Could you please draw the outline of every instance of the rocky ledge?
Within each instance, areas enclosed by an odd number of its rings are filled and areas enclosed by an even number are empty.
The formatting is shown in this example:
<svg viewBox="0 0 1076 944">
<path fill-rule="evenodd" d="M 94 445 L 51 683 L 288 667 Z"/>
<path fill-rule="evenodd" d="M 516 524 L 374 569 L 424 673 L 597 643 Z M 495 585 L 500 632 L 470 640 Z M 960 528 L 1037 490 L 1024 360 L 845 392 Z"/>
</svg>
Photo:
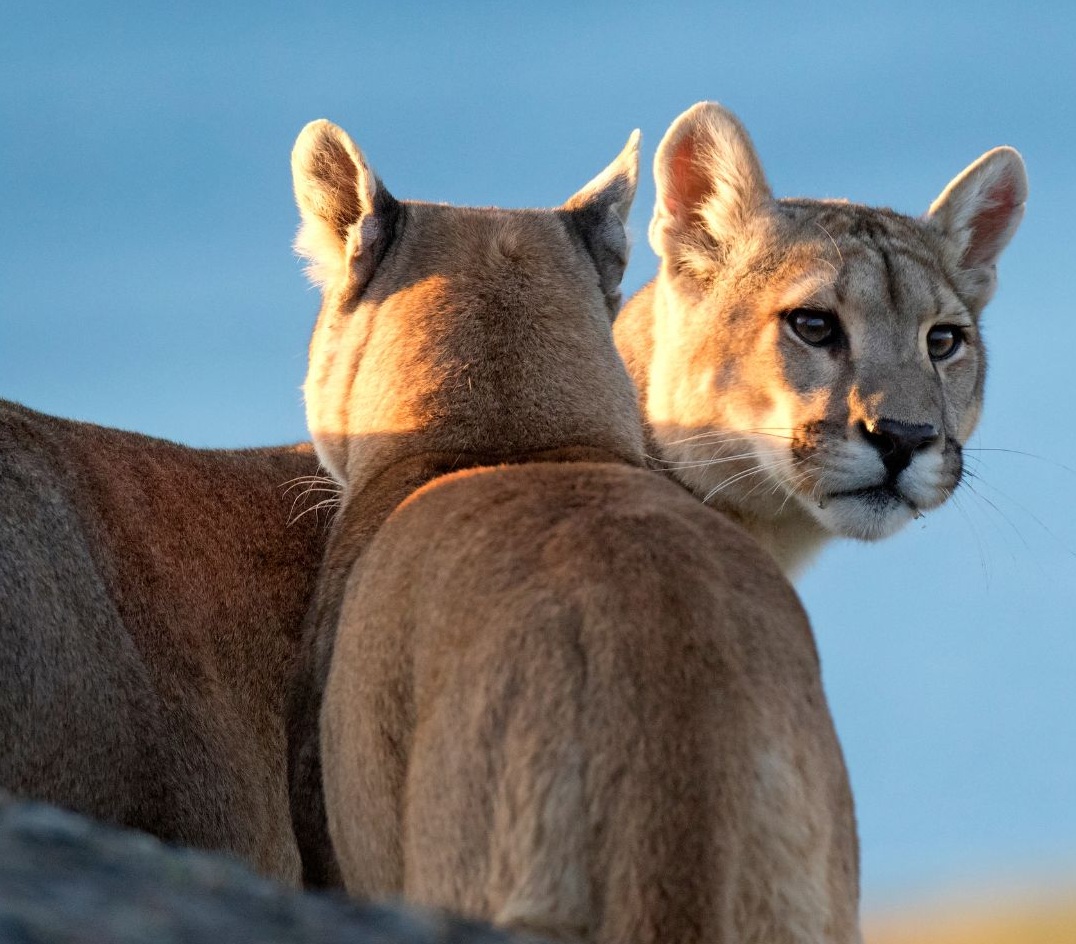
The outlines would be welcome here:
<svg viewBox="0 0 1076 944">
<path fill-rule="evenodd" d="M 226 857 L 167 846 L 144 834 L 116 829 L 46 805 L 18 802 L 0 794 L 0 942 L 7 944 L 217 944 L 336 944 L 518 944 L 524 939 L 444 915 L 396 905 L 357 905 L 337 896 L 301 893 L 260 877 Z"/>
</svg>

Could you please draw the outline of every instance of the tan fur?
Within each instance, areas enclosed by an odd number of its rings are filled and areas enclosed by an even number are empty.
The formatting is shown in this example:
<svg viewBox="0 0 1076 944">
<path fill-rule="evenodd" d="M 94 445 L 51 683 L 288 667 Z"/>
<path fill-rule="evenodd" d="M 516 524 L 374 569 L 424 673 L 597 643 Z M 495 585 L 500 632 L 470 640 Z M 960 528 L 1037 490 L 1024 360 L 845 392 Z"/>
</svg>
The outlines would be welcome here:
<svg viewBox="0 0 1076 944">
<path fill-rule="evenodd" d="M 676 477 L 702 499 L 739 519 L 792 574 L 832 535 L 878 540 L 946 500 L 961 480 L 961 449 L 979 419 L 986 366 L 979 317 L 994 288 L 996 259 L 1017 228 L 1028 192 L 1022 161 L 1011 148 L 996 148 L 954 180 L 923 219 L 839 201 L 774 200 L 748 135 L 732 114 L 713 103 L 700 103 L 676 119 L 654 159 L 658 196 L 649 238 L 662 263 L 657 278 L 630 301 L 615 325 L 616 341 L 639 390 L 658 466 Z M 845 343 L 838 348 L 812 348 L 795 335 L 783 315 L 802 306 L 830 313 L 837 318 Z M 905 469 L 891 472 L 882 457 L 893 441 L 877 435 L 878 430 L 931 429 L 938 438 L 916 449 Z M 967 341 L 951 359 L 933 363 L 927 353 L 927 333 L 936 325 L 959 325 Z"/>
<path fill-rule="evenodd" d="M 44 800 L 183 844 L 230 852 L 269 875 L 295 882 L 299 863 L 288 815 L 284 765 L 283 695 L 321 547 L 321 529 L 311 514 L 287 526 L 297 492 L 285 493 L 285 483 L 318 470 L 310 447 L 233 451 L 195 450 L 148 437 L 50 417 L 0 400 L 0 786 L 20 795 Z"/>
<path fill-rule="evenodd" d="M 281 835 L 279 801 L 281 773 L 265 747 L 246 755 L 235 730 L 276 732 L 289 629 L 304 606 L 322 538 L 311 514 L 283 532 L 278 528 L 290 504 L 272 486 L 317 468 L 312 456 L 280 449 L 231 453 L 184 449 L 141 436 L 53 419 L 9 404 L 0 409 L 0 446 L 4 564 L 0 603 L 5 655 L 1 783 L 21 792 L 196 845 L 228 849 L 285 878 L 295 872 L 290 838 Z M 708 227 L 690 231 L 697 244 L 676 263 L 714 286 L 711 296 L 685 299 L 669 261 L 616 322 L 617 343 L 639 385 L 666 467 L 700 495 L 732 512 L 790 568 L 804 560 L 832 531 L 767 473 L 753 474 L 754 459 L 728 460 L 744 450 L 744 430 L 779 421 L 758 417 L 775 383 L 783 390 L 785 362 L 770 334 L 752 334 L 759 312 L 789 306 L 833 278 L 834 264 L 870 316 L 866 334 L 881 342 L 878 385 L 901 393 L 884 347 L 886 321 L 873 303 L 887 292 L 871 243 L 897 247 L 896 285 L 931 291 L 932 261 L 921 278 L 906 250 L 945 231 L 940 252 L 976 317 L 993 283 L 993 266 L 961 267 L 982 197 L 999 170 L 1015 175 L 1013 152 L 991 152 L 954 181 L 932 209 L 933 226 L 869 208 L 821 202 L 783 201 L 775 247 L 765 179 L 746 134 L 721 121 L 704 167 L 724 197 L 707 206 Z M 302 241 L 325 284 L 347 271 L 332 228 L 311 217 Z M 881 391 L 857 382 L 807 405 L 848 410 L 848 419 L 879 413 Z M 356 535 L 372 532 L 383 515 L 376 511 L 367 525 L 339 532 L 322 581 L 322 597 L 333 601 L 331 574 L 346 573 Z M 981 347 L 975 336 L 978 362 L 970 409 L 952 408 L 963 442 L 976 422 L 982 378 Z M 984 250 L 996 255 L 1018 223 L 1021 198 L 1002 211 Z M 182 681 L 193 674 L 212 678 L 198 694 Z M 368 226 L 354 236 L 356 245 L 378 243 Z M 674 432 L 706 435 L 694 444 L 676 443 Z M 443 456 L 444 468 L 471 463 L 454 453 Z M 753 434 L 752 457 L 774 436 Z M 650 406 L 661 399 L 674 419 L 662 418 Z M 880 232 L 852 234 L 859 218 Z M 791 395 L 785 413 L 802 410 L 804 400 Z M 278 734 L 256 735 L 251 742 L 270 746 Z M 914 377 L 905 385 L 914 397 L 924 390 Z M 714 229 L 733 236 L 715 243 Z M 163 650 L 182 656 L 164 663 Z"/>
<path fill-rule="evenodd" d="M 736 526 L 643 467 L 642 432 L 631 386 L 611 342 L 609 320 L 624 261 L 622 221 L 634 190 L 635 146 L 630 145 L 600 182 L 558 211 L 472 210 L 392 201 L 340 129 L 317 122 L 300 135 L 292 165 L 305 229 L 313 215 L 335 222 L 355 191 L 363 193 L 358 217 L 330 227 L 341 260 L 314 260 L 319 272 L 333 271 L 314 336 L 306 393 L 314 443 L 346 487 L 308 629 L 308 689 L 321 707 L 321 750 L 329 828 L 348 890 L 360 896 L 398 895 L 557 937 L 609 942 L 856 941 L 857 871 L 854 826 L 845 770 L 822 694 L 811 631 L 792 590 L 762 550 Z M 357 257 L 355 231 L 389 234 L 373 265 Z M 301 746 L 292 744 L 293 775 L 310 776 Z M 314 797 L 313 784 L 292 784 L 294 802 Z M 336 160 L 335 172 L 310 173 Z"/>
</svg>

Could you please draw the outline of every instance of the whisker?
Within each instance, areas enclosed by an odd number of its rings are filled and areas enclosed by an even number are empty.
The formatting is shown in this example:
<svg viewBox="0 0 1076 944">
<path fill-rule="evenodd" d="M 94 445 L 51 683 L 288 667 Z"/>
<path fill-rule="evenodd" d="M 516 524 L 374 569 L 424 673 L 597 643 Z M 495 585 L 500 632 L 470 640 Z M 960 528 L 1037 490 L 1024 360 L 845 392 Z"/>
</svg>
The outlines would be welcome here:
<svg viewBox="0 0 1076 944">
<path fill-rule="evenodd" d="M 1037 515 L 1019 501 L 996 486 L 988 482 L 977 474 L 965 469 L 965 475 L 976 480 L 980 484 L 994 491 L 1000 496 L 1013 504 L 1030 518 L 1062 549 L 1070 556 L 1076 557 L 1076 552 L 1063 540 Z M 997 510 L 999 514 L 1003 514 L 991 501 L 976 491 L 968 481 L 968 487 L 974 492 L 985 502 L 989 504 Z"/>
<path fill-rule="evenodd" d="M 788 488 L 785 496 L 778 510 L 778 516 L 782 513 L 789 500 L 793 497 L 795 491 L 801 483 L 811 476 L 811 469 L 804 470 L 787 484 Z M 807 502 L 813 502 L 817 501 L 817 494 L 821 486 L 821 481 L 817 480 L 808 494 Z"/>
<path fill-rule="evenodd" d="M 709 430 L 676 440 L 663 441 L 663 445 L 676 445 L 695 441 L 709 437 L 714 437 L 716 441 L 725 441 L 738 438 L 752 434 L 760 434 L 790 440 L 795 437 L 788 435 L 795 431 L 788 427 L 766 427 L 764 428 L 749 428 L 734 430 Z"/>
<path fill-rule="evenodd" d="M 755 474 L 765 471 L 765 467 L 761 465 L 757 466 L 737 474 L 733 476 L 711 489 L 702 500 L 704 504 L 716 495 L 738 481 Z"/>
<path fill-rule="evenodd" d="M 771 487 L 770 495 L 780 487 L 785 486 L 792 488 L 801 480 L 801 475 L 794 474 L 789 481 L 783 481 L 778 477 Z M 768 484 L 767 480 L 765 479 L 760 482 L 755 484 L 744 496 L 745 500 L 753 495 L 761 488 Z M 804 459 L 793 459 L 791 466 L 794 473 L 796 472 L 797 467 L 803 464 Z"/>
<path fill-rule="evenodd" d="M 325 499 L 306 509 L 295 516 L 287 523 L 289 527 L 295 524 L 303 517 L 311 512 L 317 513 L 323 508 L 338 508 L 341 501 L 337 498 L 331 498 Z"/>
<path fill-rule="evenodd" d="M 294 499 L 289 513 L 293 515 L 297 504 L 312 494 L 317 493 L 327 493 L 333 496 L 333 500 L 339 503 L 340 498 L 340 494 L 339 490 L 335 489 L 316 488 L 311 486 L 301 493 Z"/>
<path fill-rule="evenodd" d="M 995 503 L 978 491 L 970 481 L 965 481 L 965 486 L 978 500 L 982 502 L 996 513 L 1009 527 L 1016 535 L 1024 546 L 1025 550 L 1030 554 L 1031 548 L 1024 536 L 1010 519 L 1001 510 Z M 1017 560 L 1017 556 L 1008 548 L 1010 557 L 1015 564 Z M 995 525 L 998 529 L 999 534 L 1007 535 L 1007 532 L 1002 531 L 1000 526 Z"/>
<path fill-rule="evenodd" d="M 829 239 L 837 252 L 840 263 L 844 265 L 843 255 L 837 243 L 831 233 L 820 223 L 816 221 L 812 221 Z M 834 271 L 835 276 L 837 273 L 837 269 L 832 263 L 828 263 Z"/>
<path fill-rule="evenodd" d="M 977 529 L 971 517 L 961 503 L 959 495 L 955 494 L 955 489 L 942 490 L 946 492 L 946 501 L 951 501 L 953 506 L 960 514 L 969 528 L 975 542 L 985 585 L 989 591 L 991 579 L 981 538 Z"/>
<path fill-rule="evenodd" d="M 322 484 L 340 491 L 340 485 L 333 479 L 324 475 L 304 475 L 289 480 L 281 485 L 282 493 L 286 494 L 298 487 L 305 484 Z"/>
<path fill-rule="evenodd" d="M 676 471 L 681 469 L 696 468 L 726 463 L 755 457 L 755 453 L 751 452 L 728 456 L 722 456 L 718 454 L 709 459 L 701 460 L 665 460 L 658 457 L 647 455 L 648 459 L 670 467 L 663 471 Z"/>
<path fill-rule="evenodd" d="M 343 490 L 339 482 L 324 473 L 324 467 L 319 464 L 319 473 L 299 476 L 287 481 L 280 486 L 283 495 L 305 486 L 294 498 L 290 507 L 287 526 L 289 527 L 310 511 L 317 511 L 324 507 L 337 506 L 341 503 Z M 332 497 L 320 501 L 296 515 L 295 510 L 311 494 L 327 494 Z"/>
<path fill-rule="evenodd" d="M 820 503 L 822 490 L 824 483 L 824 478 L 819 476 L 810 490 L 808 496 L 808 501 L 811 503 Z"/>
<path fill-rule="evenodd" d="M 990 452 L 1010 454 L 1037 460 L 1065 471 L 1076 476 L 1076 470 L 1064 464 L 1040 455 L 1022 450 L 994 447 L 964 447 L 963 452 Z"/>
</svg>

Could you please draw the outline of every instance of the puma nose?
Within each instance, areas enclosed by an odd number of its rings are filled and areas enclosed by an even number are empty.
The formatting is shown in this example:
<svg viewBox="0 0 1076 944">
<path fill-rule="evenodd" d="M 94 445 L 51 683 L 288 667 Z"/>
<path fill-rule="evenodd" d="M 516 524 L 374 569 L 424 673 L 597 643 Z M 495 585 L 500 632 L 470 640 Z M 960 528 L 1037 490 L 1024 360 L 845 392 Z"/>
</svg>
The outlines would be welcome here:
<svg viewBox="0 0 1076 944">
<path fill-rule="evenodd" d="M 866 440 L 879 452 L 890 478 L 894 478 L 909 465 L 915 452 L 931 445 L 939 439 L 938 433 L 934 426 L 929 424 L 910 424 L 884 418 L 870 423 L 861 423 L 862 432 Z"/>
</svg>

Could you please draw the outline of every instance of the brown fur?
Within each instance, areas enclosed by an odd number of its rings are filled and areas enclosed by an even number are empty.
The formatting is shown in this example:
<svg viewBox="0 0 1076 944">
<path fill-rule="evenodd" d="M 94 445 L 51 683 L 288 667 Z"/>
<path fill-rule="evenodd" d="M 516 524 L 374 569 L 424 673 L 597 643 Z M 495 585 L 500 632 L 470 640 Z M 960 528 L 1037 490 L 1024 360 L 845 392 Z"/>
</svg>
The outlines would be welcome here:
<svg viewBox="0 0 1076 944">
<path fill-rule="evenodd" d="M 991 150 L 952 182 L 923 219 L 839 201 L 774 200 L 748 135 L 732 114 L 712 103 L 700 103 L 673 122 L 656 155 L 657 201 L 649 238 L 662 263 L 657 278 L 633 298 L 616 323 L 616 341 L 641 395 L 657 465 L 674 475 L 704 500 L 731 514 L 772 551 L 787 572 L 794 572 L 832 535 L 878 540 L 946 500 L 962 477 L 961 449 L 980 418 L 986 359 L 978 321 L 996 283 L 996 260 L 1018 226 L 1028 191 L 1022 160 L 1010 147 Z M 835 317 L 843 343 L 823 348 L 810 347 L 792 331 L 785 315 L 804 307 Z M 882 453 L 892 445 L 876 432 L 896 428 L 933 430 L 938 437 L 916 449 L 905 469 L 887 469 Z M 926 347 L 928 330 L 939 325 L 959 325 L 966 341 L 953 357 L 932 362 Z"/>
<path fill-rule="evenodd" d="M 14 793 L 59 804 L 108 821 L 149 831 L 164 839 L 235 854 L 267 874 L 292 882 L 298 879 L 298 858 L 288 815 L 284 770 L 283 700 L 301 619 L 312 588 L 323 529 L 310 514 L 287 526 L 296 493 L 284 494 L 285 483 L 318 469 L 310 447 L 231 451 L 191 449 L 144 436 L 51 417 L 0 401 L 0 747 L 0 785 Z"/>
<path fill-rule="evenodd" d="M 242 752 L 214 744 L 236 738 L 205 733 L 214 717 L 242 717 L 251 730 L 276 731 L 282 642 L 305 603 L 323 535 L 310 514 L 290 529 L 277 530 L 293 496 L 283 503 L 275 485 L 317 467 L 311 456 L 280 449 L 233 453 L 191 450 L 127 433 L 57 420 L 8 404 L 0 413 L 3 546 L 7 548 L 0 595 L 5 645 L 3 784 L 108 819 L 208 847 L 230 849 L 276 874 L 291 874 L 289 841 L 266 824 L 280 813 L 259 812 L 249 783 L 267 776 L 264 796 L 279 796 L 279 773 L 259 750 L 255 776 L 234 771 Z M 751 215 L 769 204 L 737 201 L 735 186 L 713 209 L 722 227 L 740 222 L 731 240 L 718 244 L 705 231 L 691 265 L 719 291 L 696 303 L 668 290 L 676 274 L 665 262 L 657 280 L 637 295 L 616 324 L 617 342 L 639 387 L 667 469 L 697 492 L 734 514 L 788 566 L 796 566 L 829 533 L 770 480 L 761 488 L 749 461 L 727 460 L 770 403 L 773 386 L 783 389 L 795 348 L 789 338 L 755 333 L 749 327 L 787 301 L 780 293 L 817 269 L 822 284 L 837 264 L 841 295 L 860 298 L 859 311 L 903 296 L 904 311 L 947 270 L 960 274 L 959 259 L 939 268 L 937 233 L 914 219 L 855 205 L 813 201 L 777 201 L 783 215 L 777 244 L 765 228 L 762 244 L 752 238 Z M 906 317 L 893 308 L 889 320 L 874 313 L 864 327 L 877 351 L 876 383 L 892 396 L 906 396 L 909 411 L 927 390 L 916 378 L 898 384 L 891 326 Z M 666 421 L 650 399 L 660 372 L 690 383 L 716 377 L 720 386 L 705 389 L 701 417 L 691 399 L 673 401 Z M 211 689 L 197 704 L 214 703 L 212 711 L 180 707 L 184 697 L 169 693 L 192 665 L 199 674 L 219 658 L 228 666 Z M 983 375 L 980 342 L 975 334 L 977 368 L 964 372 L 965 395 L 944 395 L 968 431 L 975 423 Z M 321 597 L 336 605 L 332 574 L 342 581 L 360 538 L 342 529 L 327 559 Z M 848 373 L 824 403 L 862 418 L 878 400 L 861 394 Z M 758 161 L 735 134 L 725 146 L 741 151 L 729 166 L 765 182 Z M 413 479 L 478 460 L 452 452 Z M 940 199 L 935 214 L 960 230 L 959 203 Z M 178 668 L 157 664 L 163 645 L 182 655 Z M 980 161 L 951 185 L 945 196 L 980 173 Z M 1001 235 L 1011 235 L 1013 210 L 1003 207 Z M 372 533 L 388 511 L 381 509 L 360 530 Z M 145 635 L 153 641 L 148 659 L 133 642 Z M 158 691 L 146 681 L 162 673 L 173 680 Z M 59 686 L 66 692 L 68 709 L 47 694 Z M 253 560 L 239 536 L 247 533 L 259 556 Z M 231 657 L 218 650 L 226 638 L 237 648 Z M 248 810 L 225 821 L 221 808 Z M 693 445 L 671 441 L 702 432 Z M 799 388 L 810 389 L 810 375 L 800 372 Z M 894 268 L 886 271 L 879 249 L 885 249 Z M 602 286 L 614 305 L 616 287 Z M 696 186 L 713 189 L 704 175 Z"/>
<path fill-rule="evenodd" d="M 610 341 L 611 292 L 623 271 L 621 224 L 634 189 L 634 148 L 628 149 L 601 179 L 560 211 L 471 210 L 392 202 L 346 134 L 321 121 L 303 131 L 293 158 L 298 199 L 317 271 L 331 274 L 313 343 L 306 393 L 315 445 L 346 487 L 309 634 L 311 691 L 327 678 L 320 721 L 328 822 L 348 890 L 357 895 L 399 895 L 562 938 L 581 936 L 597 941 L 856 941 L 857 865 L 851 802 L 844 767 L 822 694 L 812 636 L 796 597 L 764 552 L 734 525 L 642 467 L 642 433 L 630 385 Z M 360 256 L 372 244 L 375 264 Z"/>
</svg>

